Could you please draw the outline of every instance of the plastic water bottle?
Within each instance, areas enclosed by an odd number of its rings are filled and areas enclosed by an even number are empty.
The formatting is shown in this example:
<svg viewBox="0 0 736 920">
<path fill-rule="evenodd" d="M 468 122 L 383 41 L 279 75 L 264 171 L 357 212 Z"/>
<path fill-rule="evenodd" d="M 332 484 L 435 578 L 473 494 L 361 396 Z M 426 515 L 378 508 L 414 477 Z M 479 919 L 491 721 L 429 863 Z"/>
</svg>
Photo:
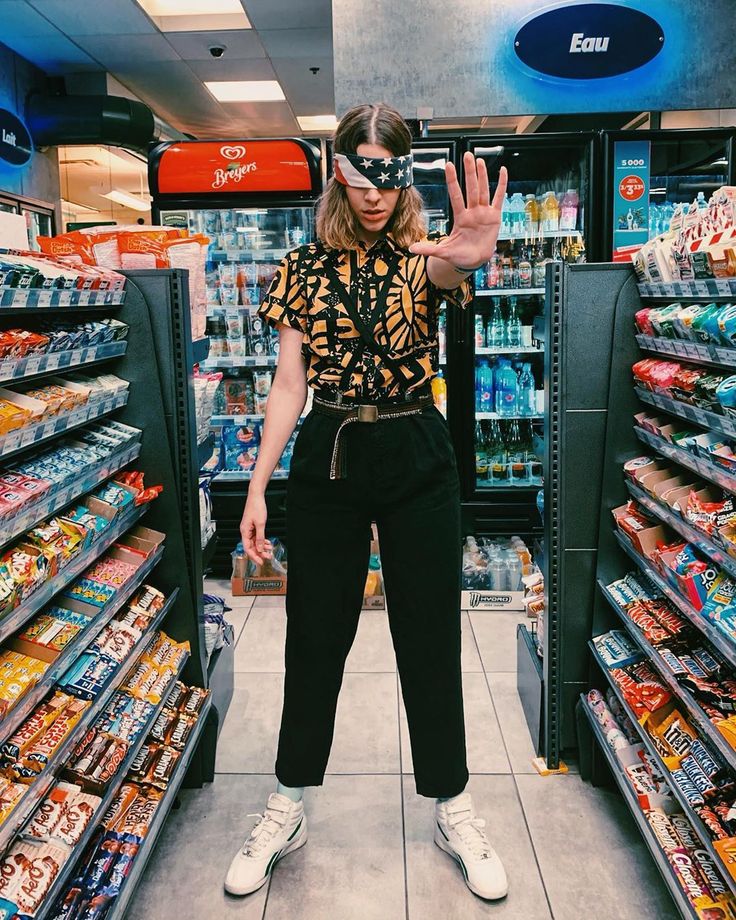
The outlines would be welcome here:
<svg viewBox="0 0 736 920">
<path fill-rule="evenodd" d="M 509 591 L 518 591 L 521 587 L 522 563 L 517 553 L 512 549 L 507 553 L 506 562 L 507 585 Z"/>
<path fill-rule="evenodd" d="M 487 345 L 492 348 L 502 348 L 505 343 L 505 329 L 503 317 L 500 306 L 500 298 L 493 298 L 493 307 L 487 333 Z"/>
<path fill-rule="evenodd" d="M 661 209 L 661 232 L 666 233 L 669 231 L 674 211 L 674 207 L 670 202 L 666 202 Z"/>
<path fill-rule="evenodd" d="M 532 416 L 536 414 L 536 398 L 535 379 L 531 369 L 531 363 L 524 363 L 519 378 L 519 414 L 523 416 Z"/>
<path fill-rule="evenodd" d="M 502 205 L 502 216 L 501 237 L 512 237 L 513 221 L 510 201 L 507 193 L 506 192 Z"/>
<path fill-rule="evenodd" d="M 500 554 L 494 554 L 491 558 L 489 565 L 489 572 L 492 590 L 501 591 L 507 590 L 507 570 L 503 559 Z"/>
<path fill-rule="evenodd" d="M 492 371 L 487 360 L 483 359 L 481 361 L 476 374 L 476 407 L 477 411 L 487 413 L 492 411 L 493 402 L 494 380 Z"/>
<path fill-rule="evenodd" d="M 649 210 L 649 238 L 652 239 L 659 234 L 660 216 L 660 210 L 658 206 L 652 203 Z"/>
<path fill-rule="evenodd" d="M 510 363 L 507 359 L 500 359 L 498 368 L 495 375 L 495 404 L 498 415 L 506 417 L 518 415 L 518 378 Z"/>
<path fill-rule="evenodd" d="M 515 297 L 510 298 L 509 316 L 506 325 L 506 343 L 509 347 L 516 348 L 521 347 L 522 335 L 522 325 L 517 312 L 517 302 Z"/>
<path fill-rule="evenodd" d="M 696 202 L 697 206 L 699 210 L 703 210 L 708 208 L 708 204 L 705 198 L 704 191 L 699 191 L 697 195 Z"/>
<path fill-rule="evenodd" d="M 475 318 L 475 322 L 474 326 L 475 330 L 475 348 L 484 348 L 486 343 L 486 338 L 484 320 L 482 315 L 478 313 Z"/>
<path fill-rule="evenodd" d="M 563 231 L 576 230 L 578 213 L 579 202 L 577 189 L 572 188 L 567 190 L 560 204 L 559 230 Z"/>
<path fill-rule="evenodd" d="M 511 223 L 511 232 L 516 238 L 525 234 L 527 217 L 524 199 L 519 191 L 513 194 L 510 201 Z"/>
</svg>

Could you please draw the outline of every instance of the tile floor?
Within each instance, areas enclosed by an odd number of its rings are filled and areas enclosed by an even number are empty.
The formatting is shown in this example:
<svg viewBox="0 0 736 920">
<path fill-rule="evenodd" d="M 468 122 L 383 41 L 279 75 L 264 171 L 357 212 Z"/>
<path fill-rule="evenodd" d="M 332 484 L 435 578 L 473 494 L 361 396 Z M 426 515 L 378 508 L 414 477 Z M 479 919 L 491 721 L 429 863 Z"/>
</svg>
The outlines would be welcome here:
<svg viewBox="0 0 736 920">
<path fill-rule="evenodd" d="M 541 778 L 530 765 L 534 754 L 515 687 L 515 615 L 475 611 L 463 614 L 463 661 L 470 790 L 510 875 L 510 893 L 503 902 L 485 903 L 468 892 L 454 863 L 432 843 L 432 804 L 415 794 L 407 731 L 385 613 L 364 611 L 348 664 L 338 710 L 334 743 L 325 784 L 306 793 L 311 835 L 308 845 L 279 864 L 266 888 L 243 900 L 226 896 L 221 886 L 226 867 L 253 822 L 246 814 L 259 811 L 274 787 L 273 768 L 282 694 L 285 615 L 282 599 L 235 598 L 229 616 L 237 636 L 235 694 L 220 737 L 215 782 L 201 790 L 184 791 L 180 808 L 171 814 L 129 914 L 130 920 L 175 920 L 237 917 L 241 920 L 462 920 L 485 917 L 568 920 L 673 920 L 678 916 L 625 806 L 616 793 L 593 788 L 575 775 Z M 228 595 L 226 582 L 210 582 L 207 590 Z"/>
</svg>

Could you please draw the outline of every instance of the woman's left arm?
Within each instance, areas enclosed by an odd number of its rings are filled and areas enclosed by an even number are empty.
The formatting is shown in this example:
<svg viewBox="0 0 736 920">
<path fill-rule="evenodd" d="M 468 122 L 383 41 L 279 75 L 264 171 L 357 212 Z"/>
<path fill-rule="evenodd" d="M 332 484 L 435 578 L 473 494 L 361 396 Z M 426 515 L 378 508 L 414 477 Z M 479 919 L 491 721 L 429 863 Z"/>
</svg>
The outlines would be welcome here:
<svg viewBox="0 0 736 920">
<path fill-rule="evenodd" d="M 437 288 L 448 290 L 456 288 L 475 270 L 489 261 L 495 249 L 501 225 L 501 211 L 508 180 L 506 167 L 501 167 L 497 187 L 491 203 L 486 163 L 466 151 L 463 162 L 465 175 L 466 194 L 464 199 L 453 163 L 447 162 L 446 175 L 449 197 L 453 212 L 453 228 L 450 235 L 437 244 L 422 242 L 410 246 L 411 253 L 427 256 L 427 269 L 430 280 Z"/>
</svg>

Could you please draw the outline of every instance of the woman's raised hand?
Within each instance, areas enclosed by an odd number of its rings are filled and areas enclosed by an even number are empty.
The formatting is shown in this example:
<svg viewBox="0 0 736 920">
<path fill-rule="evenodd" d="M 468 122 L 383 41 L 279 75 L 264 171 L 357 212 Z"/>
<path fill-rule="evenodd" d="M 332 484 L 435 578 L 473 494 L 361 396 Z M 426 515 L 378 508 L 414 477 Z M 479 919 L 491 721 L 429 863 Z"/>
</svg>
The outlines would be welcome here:
<svg viewBox="0 0 736 920">
<path fill-rule="evenodd" d="M 424 242 L 414 244 L 409 248 L 413 253 L 442 259 L 456 267 L 476 268 L 489 261 L 495 250 L 502 219 L 502 206 L 507 187 L 508 175 L 505 167 L 501 167 L 495 193 L 491 202 L 487 169 L 484 161 L 467 151 L 463 160 L 465 179 L 465 200 L 460 186 L 454 164 L 448 162 L 445 167 L 449 197 L 453 213 L 453 227 L 450 235 L 438 243 Z"/>
</svg>

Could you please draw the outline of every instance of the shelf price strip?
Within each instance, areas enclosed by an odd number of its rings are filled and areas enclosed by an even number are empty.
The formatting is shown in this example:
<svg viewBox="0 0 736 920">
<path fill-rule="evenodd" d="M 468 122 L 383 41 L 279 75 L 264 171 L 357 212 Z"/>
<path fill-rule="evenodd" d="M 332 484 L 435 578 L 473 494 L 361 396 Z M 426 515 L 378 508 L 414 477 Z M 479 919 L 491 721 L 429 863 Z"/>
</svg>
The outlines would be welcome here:
<svg viewBox="0 0 736 920">
<path fill-rule="evenodd" d="M 727 491 L 736 494 L 736 475 L 729 474 L 725 469 L 707 461 L 690 451 L 676 447 L 670 442 L 638 426 L 634 430 L 637 437 L 664 457 L 673 461 L 698 473 L 704 478 L 711 481 Z"/>
<path fill-rule="evenodd" d="M 730 438 L 736 438 L 736 419 L 696 407 L 636 386 L 635 391 L 639 399 L 664 411 L 692 422 L 702 427 L 716 431 Z"/>
<path fill-rule="evenodd" d="M 121 341 L 48 354 L 32 355 L 21 358 L 0 360 L 0 383 L 21 379 L 47 373 L 52 373 L 72 367 L 79 367 L 122 356 L 126 353 L 127 342 Z"/>
<path fill-rule="evenodd" d="M 681 297 L 690 298 L 705 297 L 710 298 L 716 297 L 729 298 L 736 295 L 736 279 L 702 279 L 694 281 L 681 281 L 666 283 L 647 282 L 637 284 L 641 298 L 677 298 Z"/>
<path fill-rule="evenodd" d="M 0 308 L 8 308 L 13 310 L 54 309 L 100 306 L 114 306 L 121 305 L 125 298 L 125 291 L 82 290 L 74 289 L 69 290 L 13 287 L 0 286 Z"/>
</svg>

